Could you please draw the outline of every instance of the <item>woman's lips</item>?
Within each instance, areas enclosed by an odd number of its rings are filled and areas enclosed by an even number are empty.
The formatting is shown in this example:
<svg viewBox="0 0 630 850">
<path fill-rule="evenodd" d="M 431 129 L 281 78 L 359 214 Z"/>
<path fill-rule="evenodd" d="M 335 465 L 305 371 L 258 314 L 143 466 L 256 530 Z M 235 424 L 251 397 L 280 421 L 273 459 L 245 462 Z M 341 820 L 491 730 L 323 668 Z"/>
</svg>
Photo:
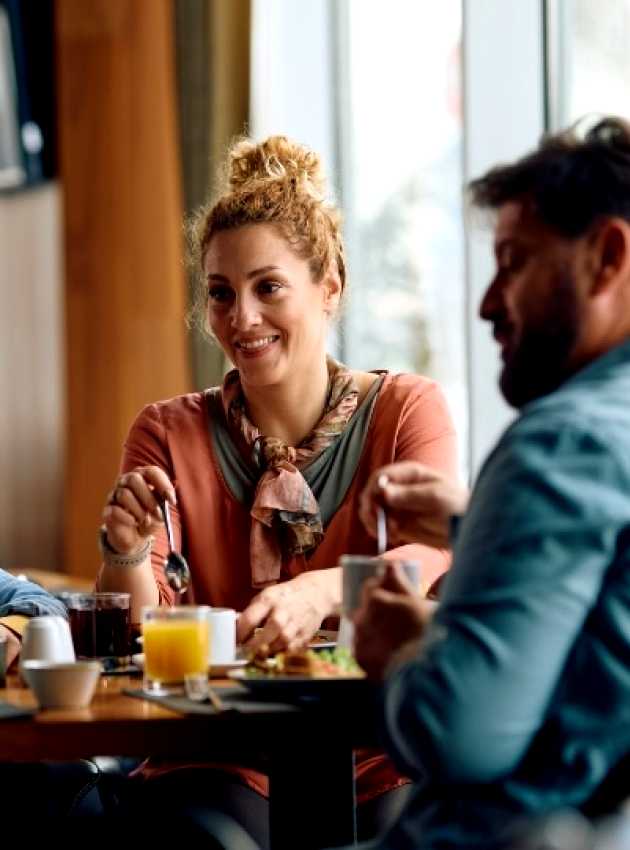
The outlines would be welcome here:
<svg viewBox="0 0 630 850">
<path fill-rule="evenodd" d="M 248 359 L 254 359 L 262 356 L 269 351 L 274 344 L 278 341 L 279 336 L 275 335 L 269 335 L 269 336 L 252 340 L 242 340 L 235 343 L 235 347 L 240 357 Z"/>
</svg>

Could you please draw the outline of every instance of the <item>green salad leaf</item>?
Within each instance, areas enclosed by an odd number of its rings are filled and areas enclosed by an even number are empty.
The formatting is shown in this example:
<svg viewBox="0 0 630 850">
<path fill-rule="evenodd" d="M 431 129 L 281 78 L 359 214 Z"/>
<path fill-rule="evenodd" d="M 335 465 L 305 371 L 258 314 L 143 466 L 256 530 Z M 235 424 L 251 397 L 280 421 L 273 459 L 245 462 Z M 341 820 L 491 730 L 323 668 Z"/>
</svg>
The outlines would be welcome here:
<svg viewBox="0 0 630 850">
<path fill-rule="evenodd" d="M 349 673 L 357 673 L 362 672 L 360 667 L 349 649 L 341 647 L 336 647 L 332 649 L 317 650 L 317 655 L 320 659 L 334 664 L 343 670 Z"/>
</svg>

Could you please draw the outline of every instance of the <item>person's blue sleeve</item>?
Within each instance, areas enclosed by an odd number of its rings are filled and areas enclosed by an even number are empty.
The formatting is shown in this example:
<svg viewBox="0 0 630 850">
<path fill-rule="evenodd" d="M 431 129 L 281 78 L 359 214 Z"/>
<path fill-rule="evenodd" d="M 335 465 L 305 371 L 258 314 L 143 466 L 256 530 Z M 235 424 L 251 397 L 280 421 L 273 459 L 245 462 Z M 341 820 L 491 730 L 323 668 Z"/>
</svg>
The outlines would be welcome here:
<svg viewBox="0 0 630 850">
<path fill-rule="evenodd" d="M 0 568 L 0 617 L 4 617 L 17 614 L 33 617 L 43 615 L 60 615 L 67 618 L 67 611 L 65 605 L 41 587 L 29 581 L 20 580 Z"/>
<path fill-rule="evenodd" d="M 429 776 L 437 782 L 490 782 L 509 774 L 523 757 L 542 722 L 578 633 L 596 600 L 608 567 L 614 562 L 618 537 L 630 520 L 630 477 L 627 460 L 594 434 L 583 433 L 561 422 L 557 427 L 510 429 L 486 464 L 458 532 L 453 566 L 444 587 L 441 604 L 418 657 L 395 671 L 385 687 L 384 708 L 389 750 L 403 770 L 413 777 Z"/>
</svg>

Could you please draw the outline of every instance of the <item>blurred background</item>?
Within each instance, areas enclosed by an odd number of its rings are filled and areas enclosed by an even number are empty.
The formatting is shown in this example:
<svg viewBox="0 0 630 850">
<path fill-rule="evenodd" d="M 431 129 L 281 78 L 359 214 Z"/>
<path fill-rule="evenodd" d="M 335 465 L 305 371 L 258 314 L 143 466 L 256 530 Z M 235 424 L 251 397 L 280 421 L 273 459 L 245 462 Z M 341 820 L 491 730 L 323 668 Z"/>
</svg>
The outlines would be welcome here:
<svg viewBox="0 0 630 850">
<path fill-rule="evenodd" d="M 219 352 L 184 325 L 189 295 L 182 222 L 211 192 L 216 169 L 232 136 L 246 131 L 258 138 L 283 132 L 319 150 L 330 176 L 331 192 L 344 210 L 351 285 L 344 313 L 331 335 L 331 351 L 351 366 L 420 372 L 438 379 L 446 391 L 459 433 L 462 478 L 470 478 L 510 415 L 495 389 L 498 360 L 487 331 L 476 318 L 476 306 L 492 271 L 489 228 L 467 219 L 463 191 L 464 182 L 498 161 L 514 158 L 535 144 L 543 130 L 555 130 L 588 112 L 630 113 L 630 0 L 365 0 L 0 0 L 0 565 L 94 576 L 98 565 L 96 533 L 104 500 L 114 481 L 127 428 L 144 403 L 218 383 L 226 366 Z"/>
</svg>

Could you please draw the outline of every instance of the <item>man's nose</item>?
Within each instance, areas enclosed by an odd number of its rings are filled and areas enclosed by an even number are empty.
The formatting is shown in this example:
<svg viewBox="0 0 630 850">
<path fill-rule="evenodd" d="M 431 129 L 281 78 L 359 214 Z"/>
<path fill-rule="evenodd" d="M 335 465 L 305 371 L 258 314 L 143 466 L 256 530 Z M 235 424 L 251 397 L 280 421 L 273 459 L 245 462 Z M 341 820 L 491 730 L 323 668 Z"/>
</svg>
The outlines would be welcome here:
<svg viewBox="0 0 630 850">
<path fill-rule="evenodd" d="M 488 321 L 492 321 L 497 314 L 502 310 L 502 288 L 496 276 L 488 286 L 481 300 L 479 308 L 479 314 L 482 319 Z"/>
</svg>

